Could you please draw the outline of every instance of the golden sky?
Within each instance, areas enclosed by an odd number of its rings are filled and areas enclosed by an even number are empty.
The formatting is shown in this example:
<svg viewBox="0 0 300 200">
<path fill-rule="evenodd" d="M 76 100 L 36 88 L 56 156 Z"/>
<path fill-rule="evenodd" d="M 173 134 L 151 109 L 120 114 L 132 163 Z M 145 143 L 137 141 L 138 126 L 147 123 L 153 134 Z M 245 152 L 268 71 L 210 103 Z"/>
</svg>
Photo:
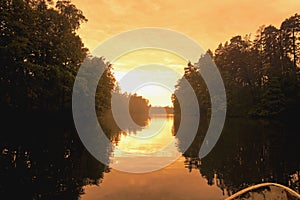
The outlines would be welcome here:
<svg viewBox="0 0 300 200">
<path fill-rule="evenodd" d="M 206 49 L 208 48 L 215 49 L 220 42 L 224 42 L 237 34 L 245 35 L 250 33 L 254 34 L 260 25 L 267 25 L 272 24 L 278 27 L 283 20 L 296 13 L 300 13 L 300 0 L 159 0 L 83 0 L 73 0 L 72 2 L 80 9 L 82 10 L 89 21 L 83 25 L 79 32 L 82 37 L 85 44 L 91 50 L 102 41 L 118 33 L 132 29 L 144 27 L 162 27 L 172 29 L 183 33 L 193 38 L 197 41 Z"/>
<path fill-rule="evenodd" d="M 174 86 L 179 78 L 181 78 L 183 74 L 183 69 L 188 61 L 174 54 L 161 50 L 147 49 L 130 52 L 124 55 L 113 61 L 114 67 L 114 74 L 117 80 L 120 84 L 123 93 L 124 92 L 136 93 L 141 95 L 149 100 L 151 105 L 156 106 L 172 106 L 171 97 L 174 87 L 170 88 L 166 86 Z M 150 75 L 155 76 L 157 81 L 161 81 L 166 87 L 161 87 L 161 85 L 153 84 L 153 82 L 145 83 L 140 88 L 140 85 L 136 85 L 136 81 L 137 82 L 147 79 L 146 77 Z M 149 69 L 142 69 L 134 70 L 141 65 L 149 65 L 153 66 Z M 122 79 L 126 74 L 128 77 L 128 72 L 130 72 L 130 79 L 124 82 L 123 83 Z M 153 64 L 159 64 L 165 66 L 166 68 L 159 67 Z M 170 74 L 170 71 L 165 69 L 171 68 L 175 73 Z M 130 89 L 134 87 L 134 90 Z"/>
<path fill-rule="evenodd" d="M 219 43 L 227 41 L 233 36 L 251 34 L 252 38 L 254 37 L 257 29 L 262 25 L 274 25 L 278 28 L 282 21 L 296 13 L 300 13 L 300 0 L 159 0 L 71 0 L 82 11 L 89 21 L 82 25 L 78 33 L 82 38 L 85 45 L 91 51 L 104 41 L 121 32 L 144 27 L 160 27 L 174 30 L 183 33 L 196 41 L 205 49 L 216 49 Z M 113 62 L 115 70 L 115 75 L 118 81 L 130 70 L 137 66 L 152 62 L 162 64 L 177 70 L 181 77 L 183 70 L 183 66 L 185 66 L 188 58 L 181 58 L 175 55 L 155 51 L 134 52 L 129 55 L 122 56 Z M 170 94 L 173 92 L 153 85 L 147 85 L 143 88 L 139 88 L 138 94 L 147 97 L 152 105 L 172 106 Z M 169 77 L 165 74 L 161 80 L 173 81 L 174 86 L 178 77 Z M 136 78 L 141 78 L 150 72 L 141 72 L 136 74 Z M 128 85 L 121 85 L 123 92 L 125 92 Z"/>
</svg>

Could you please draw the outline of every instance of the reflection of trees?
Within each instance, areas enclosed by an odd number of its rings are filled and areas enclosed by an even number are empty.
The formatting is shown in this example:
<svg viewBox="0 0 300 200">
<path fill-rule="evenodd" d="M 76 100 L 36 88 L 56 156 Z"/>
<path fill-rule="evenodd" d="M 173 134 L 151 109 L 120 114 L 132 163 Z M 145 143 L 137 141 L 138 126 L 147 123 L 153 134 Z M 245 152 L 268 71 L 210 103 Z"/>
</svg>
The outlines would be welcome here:
<svg viewBox="0 0 300 200">
<path fill-rule="evenodd" d="M 179 125 L 184 127 L 186 129 L 185 130 L 189 131 L 189 127 L 194 126 L 194 125 L 189 123 L 193 121 L 194 120 L 186 120 L 187 123 L 185 124 L 181 124 L 181 116 L 177 114 L 175 114 L 174 117 L 174 133 L 173 133 L 178 139 L 178 147 L 180 152 L 183 152 L 183 155 L 186 157 L 194 158 L 192 157 L 198 157 L 199 150 L 203 141 L 205 135 L 207 130 L 208 126 L 209 119 L 205 118 L 206 117 L 201 117 L 201 119 L 199 123 L 198 131 L 192 143 L 189 148 L 188 148 L 185 152 L 184 147 L 188 145 L 184 144 L 189 141 L 186 141 L 185 135 L 184 135 L 181 137 L 177 135 L 176 134 L 179 128 Z M 193 116 L 183 116 L 186 118 L 193 118 Z"/>
<path fill-rule="evenodd" d="M 299 138 L 296 131 L 296 127 L 269 121 L 259 121 L 240 119 L 228 119 L 222 134 L 217 144 L 207 157 L 200 160 L 197 158 L 203 136 L 203 131 L 201 130 L 206 128 L 202 126 L 199 131 L 194 142 L 188 150 L 183 154 L 186 158 L 185 165 L 189 170 L 196 169 L 205 177 L 210 185 L 215 184 L 225 192 L 226 191 L 230 194 L 235 192 L 250 185 L 262 182 L 277 182 L 286 185 L 299 192 L 300 162 L 298 154 Z"/>
<path fill-rule="evenodd" d="M 84 193 L 83 186 L 88 185 L 97 185 L 101 183 L 105 172 L 110 172 L 109 167 L 96 160 L 85 148 L 82 144 L 71 122 L 66 120 L 59 122 L 59 120 L 47 119 L 25 115 L 23 116 L 13 116 L 3 122 L 4 125 L 3 130 L 11 130 L 7 133 L 3 132 L 0 136 L 0 193 L 1 197 L 7 197 L 10 199 L 16 199 L 22 194 L 23 199 L 41 199 L 45 200 L 50 199 L 78 199 L 80 195 Z M 116 125 L 109 111 L 105 116 L 99 117 L 100 124 L 105 134 L 114 144 L 118 144 L 121 134 L 125 134 Z M 112 152 L 111 146 L 107 146 L 107 160 Z M 93 128 L 87 126 L 88 130 L 93 131 Z M 66 116 L 61 116 L 61 119 L 66 119 Z M 67 119 L 70 119 L 68 115 Z"/>
<path fill-rule="evenodd" d="M 20 195 L 25 199 L 78 199 L 79 196 L 84 193 L 83 186 L 91 184 L 96 185 L 100 184 L 104 172 L 109 172 L 109 168 L 92 157 L 83 146 L 76 133 L 73 127 L 66 127 L 66 125 L 58 125 L 65 128 L 50 127 L 44 123 L 34 129 L 25 122 L 20 128 L 16 127 L 8 134 L 2 134 L 0 141 L 1 154 L 0 155 L 0 194 L 2 198 L 6 197 L 10 199 L 19 199 Z M 109 155 L 112 150 L 108 149 Z"/>
<path fill-rule="evenodd" d="M 125 130 L 120 129 L 117 124 L 111 111 L 107 111 L 105 115 L 102 117 L 100 117 L 100 123 L 103 128 L 104 126 L 104 133 L 108 134 L 111 140 L 117 144 L 120 139 L 120 133 L 126 135 L 131 133 L 136 134 L 137 131 L 141 131 L 143 127 L 147 126 L 150 122 L 150 118 L 148 114 L 131 114 L 132 120 L 138 125 L 132 124 L 131 124 L 129 120 L 124 117 L 119 117 L 117 118 L 121 121 L 118 122 L 123 125 L 125 129 Z"/>
</svg>

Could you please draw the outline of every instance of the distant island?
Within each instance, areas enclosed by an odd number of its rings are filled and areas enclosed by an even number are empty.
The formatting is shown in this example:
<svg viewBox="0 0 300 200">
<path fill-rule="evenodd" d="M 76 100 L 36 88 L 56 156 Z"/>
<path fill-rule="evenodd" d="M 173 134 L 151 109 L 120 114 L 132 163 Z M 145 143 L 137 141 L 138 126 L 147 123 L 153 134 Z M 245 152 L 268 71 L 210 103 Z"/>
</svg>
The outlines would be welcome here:
<svg viewBox="0 0 300 200">
<path fill-rule="evenodd" d="M 166 107 L 157 106 L 153 106 L 155 107 L 151 107 L 149 111 L 149 115 L 158 114 L 173 114 L 174 112 L 173 107 L 165 106 Z"/>
</svg>

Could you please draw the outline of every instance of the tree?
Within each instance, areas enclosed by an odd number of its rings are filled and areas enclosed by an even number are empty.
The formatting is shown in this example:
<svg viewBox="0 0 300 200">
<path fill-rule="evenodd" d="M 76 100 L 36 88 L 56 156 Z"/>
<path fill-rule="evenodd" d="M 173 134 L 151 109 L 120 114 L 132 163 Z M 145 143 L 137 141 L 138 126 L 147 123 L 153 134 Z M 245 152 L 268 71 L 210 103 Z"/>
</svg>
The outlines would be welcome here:
<svg viewBox="0 0 300 200">
<path fill-rule="evenodd" d="M 228 107 L 228 111 L 230 115 L 243 115 L 248 112 L 249 107 L 249 103 L 255 102 L 257 98 L 255 91 L 257 87 L 259 80 L 258 69 L 256 53 L 252 47 L 253 45 L 248 36 L 244 39 L 240 36 L 235 36 L 229 41 L 231 42 L 226 42 L 224 46 L 221 43 L 215 52 L 214 60 L 217 66 L 221 73 L 225 86 L 227 93 Z"/>
<path fill-rule="evenodd" d="M 1 97 L 1 105 L 5 108 L 30 111 L 37 110 L 55 111 L 67 109 L 70 109 L 71 95 L 74 79 L 80 65 L 87 54 L 87 50 L 83 45 L 81 38 L 75 33 L 82 22 L 86 21 L 81 11 L 68 1 L 58 1 L 56 8 L 49 6 L 52 2 L 43 0 L 5 0 L 1 2 L 1 42 L 0 46 L 2 63 L 0 79 Z"/>
<path fill-rule="evenodd" d="M 188 80 L 193 88 L 200 102 L 209 102 L 209 100 L 205 100 L 205 84 L 201 78 L 201 71 L 199 66 L 207 65 L 209 61 L 209 54 L 217 66 L 223 79 L 226 91 L 227 101 L 227 112 L 229 116 L 246 116 L 250 115 L 258 117 L 266 117 L 281 116 L 288 113 L 292 114 L 297 112 L 300 108 L 297 103 L 300 99 L 299 84 L 300 86 L 300 72 L 298 67 L 300 52 L 299 48 L 300 44 L 300 16 L 297 14 L 283 21 L 280 30 L 272 25 L 260 27 L 253 42 L 249 34 L 243 37 L 238 35 L 233 37 L 222 45 L 222 42 L 214 52 L 214 56 L 209 50 L 206 55 L 200 57 L 199 61 L 193 65 L 189 63 L 185 70 L 184 78 Z M 175 113 L 178 113 L 180 109 L 176 95 L 181 95 L 185 96 L 185 88 L 183 88 L 182 79 L 180 79 L 175 87 L 175 92 L 172 97 Z M 209 104 L 205 103 L 204 107 L 209 107 Z M 189 103 L 188 98 L 185 103 Z"/>
<path fill-rule="evenodd" d="M 283 22 L 282 22 L 280 30 L 281 30 L 282 34 L 282 44 L 285 56 L 292 57 L 293 61 L 293 67 L 295 68 L 299 65 L 300 50 L 299 46 L 300 42 L 300 15 L 296 14 L 287 19 Z"/>
<path fill-rule="evenodd" d="M 101 115 L 107 110 L 111 108 L 111 101 L 112 93 L 115 87 L 115 79 L 112 72 L 112 64 L 108 63 L 107 62 L 105 70 L 100 79 L 98 85 L 96 92 L 96 108 L 98 113 L 103 113 L 99 115 Z"/>
<path fill-rule="evenodd" d="M 262 97 L 259 104 L 258 105 L 257 109 L 251 114 L 253 115 L 261 117 L 271 117 L 280 115 L 283 111 L 285 111 L 286 102 L 286 98 L 281 87 L 280 81 L 278 77 L 271 77 L 269 81 L 264 86 Z"/>
</svg>

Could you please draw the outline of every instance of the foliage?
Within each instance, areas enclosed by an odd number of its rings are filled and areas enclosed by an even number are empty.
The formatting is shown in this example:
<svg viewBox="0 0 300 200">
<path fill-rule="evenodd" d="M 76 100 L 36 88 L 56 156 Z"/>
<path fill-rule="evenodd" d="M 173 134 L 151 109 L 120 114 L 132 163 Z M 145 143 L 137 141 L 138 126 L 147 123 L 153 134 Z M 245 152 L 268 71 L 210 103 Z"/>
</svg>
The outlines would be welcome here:
<svg viewBox="0 0 300 200">
<path fill-rule="evenodd" d="M 210 104 L 210 102 L 208 98 L 209 97 L 207 88 L 205 83 L 201 76 L 201 73 L 198 66 L 204 60 L 206 56 L 210 55 L 206 54 L 200 58 L 199 63 L 196 64 L 198 65 L 194 65 L 189 62 L 186 68 L 184 68 L 184 76 L 183 78 L 178 80 L 174 94 L 172 97 L 172 99 L 174 107 L 174 112 L 176 113 L 180 113 L 180 106 L 177 97 L 180 96 L 185 97 L 190 96 L 186 94 L 187 91 L 186 84 L 183 83 L 186 79 L 190 84 L 194 91 L 199 103 L 201 113 L 202 112 L 206 111 Z M 184 103 L 188 105 L 190 104 L 190 99 L 188 98 L 184 98 L 185 102 Z"/>
<path fill-rule="evenodd" d="M 126 112 L 126 110 L 129 110 L 129 114 L 131 115 L 133 121 L 140 126 L 146 126 L 148 122 L 149 118 L 149 110 L 151 106 L 150 104 L 149 106 L 149 100 L 146 99 L 141 96 L 139 96 L 135 93 L 133 94 L 123 93 L 117 88 L 114 92 L 113 94 L 117 103 L 118 104 L 114 105 L 116 110 L 118 110 L 118 114 L 122 114 Z M 125 124 L 130 124 L 129 122 L 125 122 Z"/>
<path fill-rule="evenodd" d="M 185 70 L 184 77 L 190 82 L 198 98 L 199 104 L 205 109 L 209 109 L 208 98 L 208 93 L 205 93 L 206 87 L 201 78 L 201 72 L 199 66 L 208 64 L 202 59 L 210 55 L 217 66 L 222 76 L 225 85 L 227 100 L 228 116 L 243 116 L 268 117 L 281 116 L 284 114 L 294 114 L 300 107 L 297 103 L 300 99 L 300 92 L 299 88 L 300 81 L 299 77 L 300 57 L 300 15 L 296 14 L 295 15 L 283 21 L 279 30 L 273 26 L 261 26 L 258 30 L 255 39 L 251 40 L 250 36 L 246 35 L 245 37 L 235 36 L 223 44 L 220 44 L 213 54 L 210 50 L 200 58 L 199 62 L 192 65 L 190 62 Z M 185 89 L 181 87 L 181 79 L 175 87 L 175 92 L 172 98 L 175 111 L 177 113 L 180 109 L 176 95 L 183 94 Z M 185 103 L 188 103 L 188 98 Z"/>
<path fill-rule="evenodd" d="M 0 19 L 1 23 L 1 27 L 0 31 L 1 37 L 0 49 L 1 53 L 0 85 L 1 93 L 1 106 L 6 108 L 27 111 L 59 111 L 70 108 L 71 96 L 72 88 L 75 76 L 80 65 L 87 54 L 87 50 L 83 45 L 81 38 L 75 33 L 82 22 L 87 21 L 81 11 L 68 1 L 58 1 L 55 8 L 51 1 L 37 0 L 2 0 L 0 6 L 1 14 Z"/>
</svg>

